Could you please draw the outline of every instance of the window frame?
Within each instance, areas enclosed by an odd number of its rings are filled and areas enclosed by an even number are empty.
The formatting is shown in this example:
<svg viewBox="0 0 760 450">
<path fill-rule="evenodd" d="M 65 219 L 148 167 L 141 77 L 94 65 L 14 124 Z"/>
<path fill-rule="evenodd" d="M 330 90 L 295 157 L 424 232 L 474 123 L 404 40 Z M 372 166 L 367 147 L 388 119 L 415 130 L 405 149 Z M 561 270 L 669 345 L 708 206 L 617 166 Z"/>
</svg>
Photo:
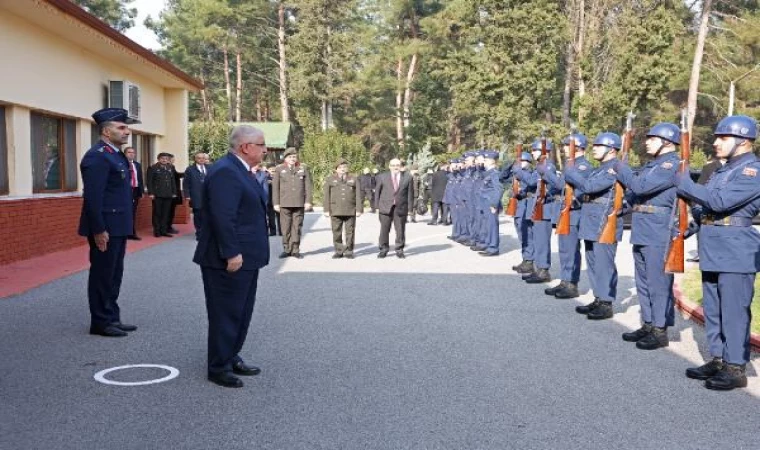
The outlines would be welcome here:
<svg viewBox="0 0 760 450">
<path fill-rule="evenodd" d="M 76 192 L 78 189 L 78 180 L 73 187 L 66 187 L 66 172 L 69 163 L 73 163 L 76 168 L 76 152 L 78 136 L 76 130 L 76 120 L 68 117 L 48 113 L 42 111 L 32 110 L 30 113 L 30 154 L 29 156 L 32 160 L 32 190 L 33 194 L 50 194 Z M 35 153 L 38 149 L 34 148 L 33 142 L 35 134 L 34 119 L 35 115 L 41 118 L 55 119 L 58 123 L 57 133 L 60 180 L 59 189 L 40 189 L 36 187 L 35 168 Z M 66 121 L 71 121 L 73 125 L 73 149 L 68 148 L 66 140 Z M 73 151 L 74 161 L 67 161 L 67 154 L 69 150 Z"/>
</svg>

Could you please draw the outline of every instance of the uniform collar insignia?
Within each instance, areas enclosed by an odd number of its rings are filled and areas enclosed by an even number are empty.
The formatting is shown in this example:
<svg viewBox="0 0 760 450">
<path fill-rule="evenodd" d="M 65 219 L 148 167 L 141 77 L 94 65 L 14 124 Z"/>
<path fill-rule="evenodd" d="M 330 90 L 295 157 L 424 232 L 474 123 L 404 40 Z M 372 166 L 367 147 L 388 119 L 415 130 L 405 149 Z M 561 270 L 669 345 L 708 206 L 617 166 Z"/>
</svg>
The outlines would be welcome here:
<svg viewBox="0 0 760 450">
<path fill-rule="evenodd" d="M 665 169 L 671 169 L 673 167 L 673 163 L 668 161 L 662 164 L 661 167 Z"/>
</svg>

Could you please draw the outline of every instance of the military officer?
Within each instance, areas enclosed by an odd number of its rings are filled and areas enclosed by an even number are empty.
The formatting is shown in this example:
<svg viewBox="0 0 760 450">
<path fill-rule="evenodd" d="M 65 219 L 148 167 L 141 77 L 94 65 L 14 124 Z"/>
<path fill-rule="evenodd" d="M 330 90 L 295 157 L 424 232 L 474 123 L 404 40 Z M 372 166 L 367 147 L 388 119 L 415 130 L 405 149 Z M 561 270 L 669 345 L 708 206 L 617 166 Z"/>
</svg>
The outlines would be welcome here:
<svg viewBox="0 0 760 450">
<path fill-rule="evenodd" d="M 504 189 L 500 179 L 500 172 L 496 168 L 496 162 L 498 158 L 498 152 L 492 151 L 486 151 L 483 153 L 485 170 L 483 176 L 482 188 L 480 192 L 480 208 L 485 218 L 487 235 L 486 233 L 484 249 L 478 253 L 482 256 L 497 256 L 499 253 L 500 242 L 499 233 L 499 214 L 502 208 L 501 200 L 503 195 Z"/>
<path fill-rule="evenodd" d="M 534 272 L 534 263 L 535 253 L 533 235 L 533 224 L 531 217 L 533 211 L 531 207 L 536 191 L 536 175 L 531 165 L 533 159 L 530 153 L 522 152 L 520 161 L 515 163 L 513 170 L 513 176 L 517 177 L 520 184 L 517 209 L 514 221 L 521 247 L 522 262 L 518 265 L 512 267 L 517 273 L 526 274 Z"/>
<path fill-rule="evenodd" d="M 449 161 L 449 172 L 447 175 L 447 183 L 444 193 L 443 202 L 447 204 L 451 217 L 451 223 L 452 229 L 451 234 L 446 238 L 456 241 L 459 239 L 459 224 L 457 202 L 456 198 L 457 196 L 458 179 L 459 165 L 460 161 L 459 158 L 454 158 Z"/>
<path fill-rule="evenodd" d="M 687 369 L 686 377 L 705 381 L 706 388 L 718 390 L 729 390 L 747 385 L 745 369 L 750 356 L 750 308 L 754 293 L 754 281 L 760 266 L 760 235 L 752 225 L 752 220 L 760 211 L 760 162 L 753 153 L 752 146 L 758 135 L 757 121 L 747 116 L 738 115 L 725 117 L 716 126 L 714 146 L 717 157 L 727 160 L 725 165 L 717 169 L 705 186 L 692 182 L 686 171 L 678 176 L 678 194 L 698 204 L 693 216 L 699 225 L 699 251 L 707 341 L 712 360 L 702 366 Z"/>
<path fill-rule="evenodd" d="M 534 258 L 534 271 L 523 275 L 524 281 L 531 284 L 544 283 L 552 280 L 549 271 L 551 264 L 551 245 L 552 223 L 556 223 L 558 211 L 556 207 L 560 204 L 558 200 L 564 186 L 557 180 L 553 183 L 547 182 L 547 172 L 551 171 L 556 174 L 556 169 L 547 159 L 538 165 L 535 174 L 531 179 L 531 183 L 535 182 L 537 190 L 539 178 L 544 182 L 545 190 L 545 196 L 541 220 L 534 220 L 530 218 L 533 222 Z M 532 144 L 533 158 L 537 160 L 541 157 L 541 139 L 537 138 Z M 536 196 L 529 203 L 529 217 L 536 208 Z M 551 141 L 546 141 L 546 148 L 549 153 L 553 152 L 553 145 Z"/>
<path fill-rule="evenodd" d="M 341 158 L 336 163 L 335 174 L 327 178 L 324 184 L 324 216 L 330 217 L 335 251 L 333 259 L 345 258 L 353 259 L 355 228 L 356 218 L 361 216 L 363 209 L 361 186 L 357 179 L 348 173 L 348 162 Z M 345 228 L 345 244 L 343 240 L 343 232 Z"/>
<path fill-rule="evenodd" d="M 622 335 L 623 340 L 636 343 L 637 349 L 652 350 L 669 346 L 667 327 L 674 325 L 673 275 L 664 272 L 667 253 L 671 235 L 671 217 L 676 198 L 676 174 L 679 164 L 677 148 L 680 143 L 680 128 L 673 123 L 658 123 L 649 130 L 645 144 L 647 153 L 654 158 L 635 174 L 623 160 L 616 163 L 617 178 L 633 195 L 631 203 L 633 209 L 630 241 L 633 246 L 636 288 L 640 306 L 642 326 L 638 330 Z"/>
<path fill-rule="evenodd" d="M 471 226 L 471 250 L 479 252 L 485 250 L 486 246 L 487 230 L 487 223 L 485 211 L 482 207 L 481 197 L 483 186 L 485 170 L 484 163 L 484 156 L 487 150 L 479 150 L 474 152 L 475 156 L 473 178 L 473 188 L 471 200 L 472 207 Z"/>
<path fill-rule="evenodd" d="M 120 308 L 117 302 L 122 280 L 126 241 L 133 229 L 132 192 L 129 164 L 120 147 L 129 141 L 130 131 L 128 124 L 141 123 L 130 118 L 126 110 L 118 108 L 107 108 L 95 112 L 92 116 L 100 131 L 100 140 L 83 155 L 80 167 L 83 184 L 83 202 L 78 234 L 87 238 L 90 250 L 89 255 L 91 265 L 88 280 L 88 296 L 91 319 L 90 334 L 111 337 L 123 337 L 138 327 L 121 323 Z"/>
<path fill-rule="evenodd" d="M 288 148 L 284 153 L 284 162 L 276 168 L 272 181 L 272 191 L 274 210 L 280 213 L 280 221 L 283 235 L 282 239 L 283 249 L 280 258 L 291 256 L 301 259 L 300 244 L 305 209 L 311 209 L 312 203 L 312 183 L 310 171 L 303 165 L 299 163 L 296 148 Z"/>
<path fill-rule="evenodd" d="M 460 217 L 461 221 L 460 226 L 461 233 L 458 242 L 464 245 L 469 246 L 473 245 L 472 238 L 472 232 L 471 225 L 473 212 L 472 195 L 474 179 L 475 166 L 474 168 L 475 155 L 473 151 L 464 152 L 464 162 L 460 179 L 459 194 L 459 203 L 461 207 L 461 212 Z"/>
<path fill-rule="evenodd" d="M 612 304 L 616 296 L 618 277 L 615 262 L 617 243 L 622 239 L 623 221 L 617 220 L 616 242 L 612 244 L 603 244 L 598 241 L 607 216 L 612 210 L 617 175 L 614 168 L 617 163 L 617 152 L 621 147 L 621 137 L 615 133 L 603 132 L 596 137 L 593 143 L 593 158 L 600 162 L 599 167 L 595 169 L 585 178 L 576 165 L 568 163 L 565 175 L 568 181 L 577 187 L 582 199 L 581 219 L 579 227 L 579 237 L 584 240 L 585 255 L 589 280 L 595 299 L 588 305 L 576 307 L 576 312 L 587 315 L 588 319 L 601 320 L 613 318 Z"/>
<path fill-rule="evenodd" d="M 581 215 L 581 204 L 577 201 L 573 201 L 570 211 L 570 222 L 569 233 L 565 235 L 557 235 L 560 266 L 560 283 L 556 286 L 545 290 L 545 294 L 554 296 L 559 299 L 575 298 L 579 296 L 578 289 L 581 267 L 580 239 L 578 234 Z M 592 167 L 585 157 L 585 150 L 587 146 L 587 139 L 585 135 L 578 133 L 574 133 L 563 140 L 563 150 L 566 160 L 570 160 L 570 139 L 575 140 L 575 166 L 579 175 L 585 179 L 591 172 Z M 555 171 L 547 170 L 545 179 L 554 186 L 566 186 L 567 181 L 564 175 L 558 175 Z M 557 210 L 557 219 L 559 214 L 564 206 L 564 192 Z M 572 184 L 577 199 L 578 188 Z"/>
</svg>

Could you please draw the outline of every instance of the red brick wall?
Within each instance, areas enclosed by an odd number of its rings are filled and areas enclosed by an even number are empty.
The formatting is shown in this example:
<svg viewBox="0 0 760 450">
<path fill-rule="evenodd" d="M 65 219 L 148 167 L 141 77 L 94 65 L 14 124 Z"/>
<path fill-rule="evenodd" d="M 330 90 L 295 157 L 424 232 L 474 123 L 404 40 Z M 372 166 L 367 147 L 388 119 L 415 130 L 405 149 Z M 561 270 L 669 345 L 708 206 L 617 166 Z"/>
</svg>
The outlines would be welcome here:
<svg viewBox="0 0 760 450">
<path fill-rule="evenodd" d="M 0 200 L 0 265 L 86 244 L 86 240 L 77 234 L 82 202 L 81 197 Z M 150 199 L 146 197 L 140 201 L 137 216 L 139 231 L 146 234 L 151 232 L 151 215 L 152 211 Z M 187 205 L 178 206 L 175 217 L 175 223 L 187 223 L 189 215 Z"/>
</svg>

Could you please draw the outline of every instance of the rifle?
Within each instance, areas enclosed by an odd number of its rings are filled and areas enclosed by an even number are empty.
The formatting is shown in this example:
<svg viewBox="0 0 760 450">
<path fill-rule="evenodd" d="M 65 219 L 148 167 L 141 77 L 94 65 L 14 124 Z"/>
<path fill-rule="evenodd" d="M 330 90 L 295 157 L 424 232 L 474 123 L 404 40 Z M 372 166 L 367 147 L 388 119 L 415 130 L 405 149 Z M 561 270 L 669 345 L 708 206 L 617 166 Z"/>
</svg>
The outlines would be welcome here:
<svg viewBox="0 0 760 450">
<path fill-rule="evenodd" d="M 570 222 L 571 209 L 574 199 L 574 189 L 572 185 L 566 182 L 565 189 L 565 195 L 563 207 L 560 213 L 556 229 L 556 235 L 566 235 L 570 234 Z M 568 159 L 570 165 L 574 165 L 575 160 L 576 146 L 575 139 L 572 135 L 576 132 L 572 128 L 570 137 L 569 150 L 570 153 Z"/>
<path fill-rule="evenodd" d="M 505 215 L 515 217 L 517 212 L 518 201 L 517 196 L 519 195 L 520 187 L 519 181 L 513 172 L 512 190 L 512 194 Z M 516 156 L 515 160 L 518 164 L 521 157 L 523 145 L 522 143 L 518 143 L 515 150 Z"/>
<path fill-rule="evenodd" d="M 540 221 L 544 219 L 543 208 L 546 196 L 546 185 L 542 178 L 539 176 L 536 201 L 531 219 L 534 221 Z M 537 165 L 542 163 L 546 160 L 547 154 L 547 143 L 544 130 L 541 137 L 541 155 L 537 164 Z"/>
<path fill-rule="evenodd" d="M 676 206 L 678 214 L 678 234 L 671 238 L 669 249 L 666 259 L 665 266 L 665 272 L 670 273 L 684 273 L 684 238 L 688 225 L 688 216 L 687 201 L 680 197 L 676 197 Z M 688 129 L 687 113 L 685 109 L 682 113 L 681 128 L 681 164 L 679 169 L 683 174 L 687 169 L 690 156 L 690 133 Z"/>
<path fill-rule="evenodd" d="M 607 215 L 606 221 L 599 238 L 598 242 L 604 244 L 613 244 L 617 241 L 616 237 L 618 214 L 622 209 L 624 192 L 625 190 L 623 186 L 620 182 L 616 182 L 614 196 L 612 211 Z M 627 117 L 626 126 L 620 159 L 625 162 L 627 161 L 628 153 L 632 145 L 632 138 L 633 132 L 632 125 L 632 121 L 635 116 L 631 111 Z"/>
</svg>

